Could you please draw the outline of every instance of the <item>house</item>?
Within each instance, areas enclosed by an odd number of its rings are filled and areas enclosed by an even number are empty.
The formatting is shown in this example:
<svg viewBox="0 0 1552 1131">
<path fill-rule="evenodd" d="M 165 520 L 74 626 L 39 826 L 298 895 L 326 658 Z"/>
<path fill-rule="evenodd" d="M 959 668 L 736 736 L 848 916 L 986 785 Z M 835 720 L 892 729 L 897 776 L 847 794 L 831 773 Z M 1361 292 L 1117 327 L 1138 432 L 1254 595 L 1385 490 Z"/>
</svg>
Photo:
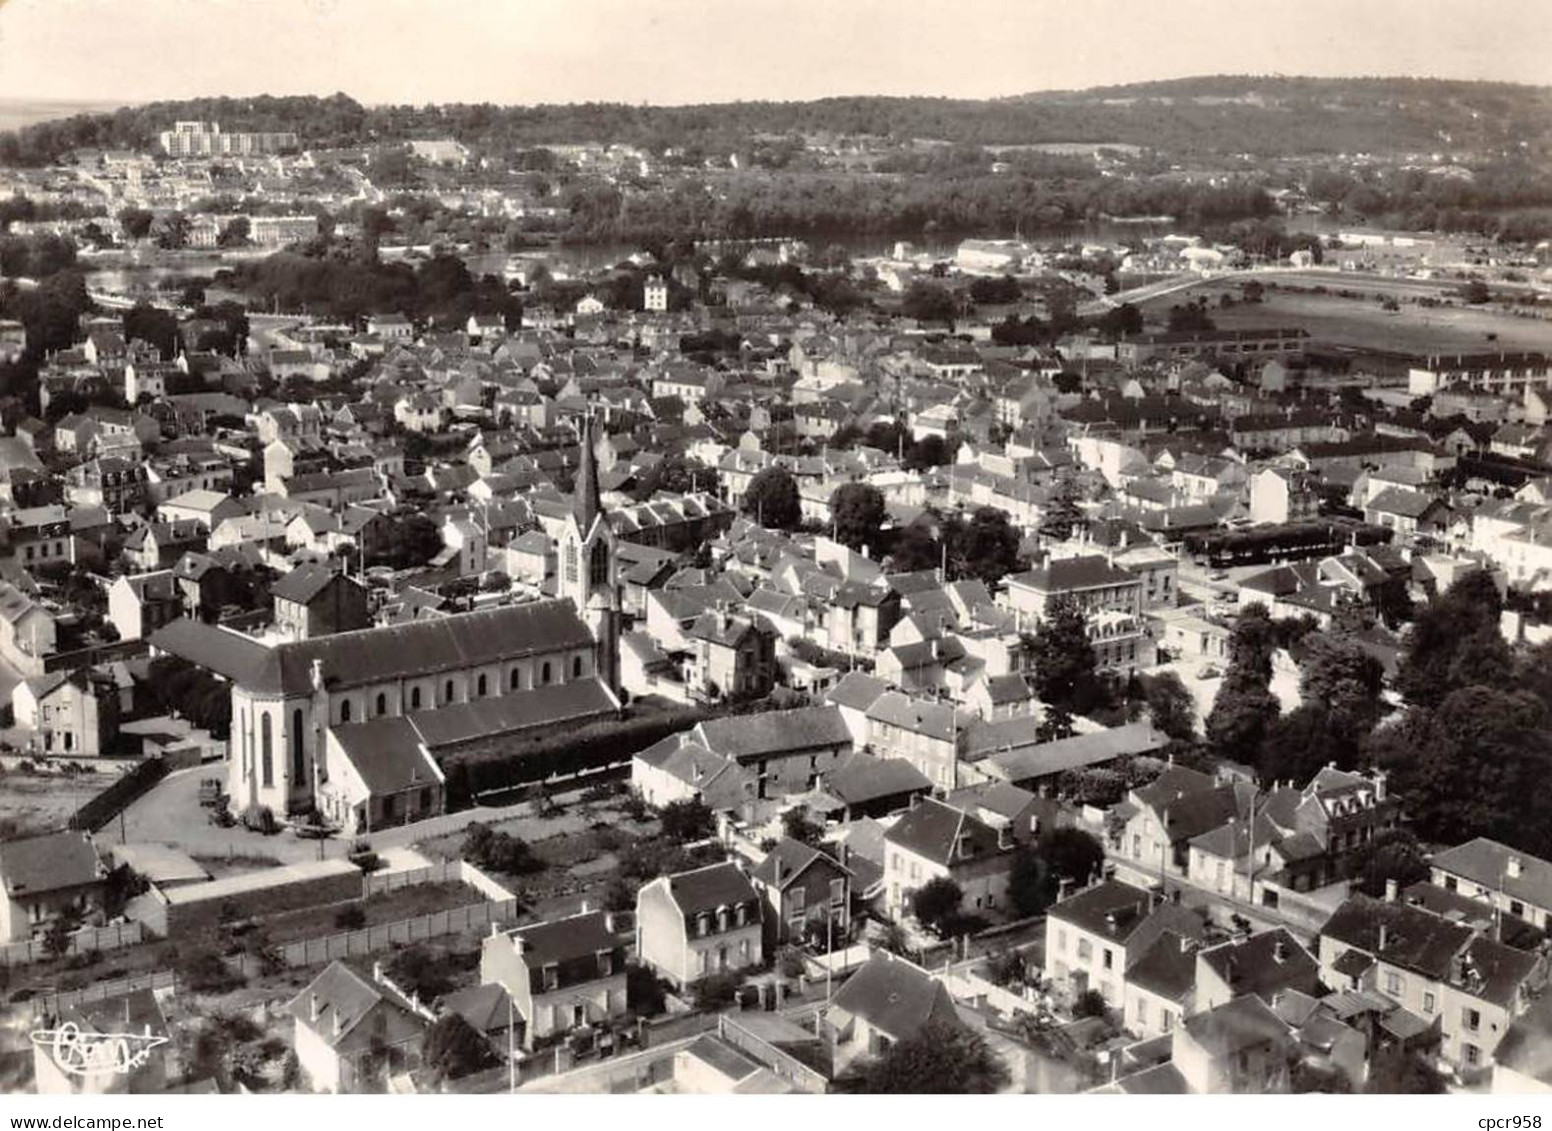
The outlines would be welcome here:
<svg viewBox="0 0 1552 1131">
<path fill-rule="evenodd" d="M 928 797 L 915 804 L 886 831 L 886 905 L 891 915 L 909 914 L 913 892 L 937 878 L 952 880 L 962 890 L 964 910 L 994 911 L 1008 907 L 1008 885 L 1017 839 L 1009 826 L 994 827 L 973 814 Z"/>
<path fill-rule="evenodd" d="M 850 910 L 852 877 L 851 870 L 823 851 L 785 836 L 772 847 L 750 877 L 765 901 L 766 947 L 771 954 L 778 945 L 822 939 L 827 946 L 843 944 L 850 936 Z"/>
<path fill-rule="evenodd" d="M 923 969 L 886 951 L 874 952 L 873 956 L 837 990 L 823 1019 L 824 1032 L 833 1051 L 832 1073 L 839 1075 L 859 1060 L 879 1057 L 894 1046 L 917 1039 L 933 1025 L 958 1030 L 966 1028 L 946 987 Z"/>
<path fill-rule="evenodd" d="M 12 704 L 16 726 L 34 732 L 33 749 L 41 754 L 80 757 L 98 757 L 105 753 L 118 730 L 120 700 L 118 690 L 111 678 L 91 668 L 73 671 L 57 671 L 21 680 L 12 691 Z"/>
<path fill-rule="evenodd" d="M 1135 875 L 1187 879 L 1191 866 L 1190 846 L 1194 838 L 1226 825 L 1230 819 L 1245 816 L 1251 801 L 1249 785 L 1219 784 L 1207 776 L 1182 767 L 1171 767 L 1151 784 L 1132 790 L 1117 810 L 1117 816 L 1124 820 L 1115 843 L 1117 858 L 1124 861 Z"/>
<path fill-rule="evenodd" d="M 636 906 L 636 958 L 681 988 L 713 974 L 730 973 L 762 966 L 765 960 L 760 896 L 739 866 L 729 861 L 654 879 L 639 890 Z"/>
<path fill-rule="evenodd" d="M 585 905 L 579 913 L 489 935 L 481 943 L 480 982 L 503 986 L 523 1020 L 523 1048 L 532 1050 L 537 1042 L 590 1025 L 607 1024 L 627 1013 L 626 974 L 626 940 L 615 931 L 614 913 L 588 910 Z"/>
<path fill-rule="evenodd" d="M 1286 524 L 1317 515 L 1319 498 L 1312 477 L 1302 471 L 1278 466 L 1267 466 L 1256 471 L 1249 476 L 1249 517 L 1252 524 Z"/>
<path fill-rule="evenodd" d="M 293 1047 L 302 1071 L 314 1092 L 342 1093 L 363 1090 L 385 1074 L 393 1075 L 419 1063 L 421 1042 L 431 1022 L 429 1011 L 385 981 L 376 967 L 370 980 L 344 963 L 336 959 L 286 1006 L 294 1021 Z"/>
<path fill-rule="evenodd" d="M 45 657 L 56 651 L 56 623 L 54 617 L 42 606 L 9 582 L 0 581 L 0 656 L 25 675 L 41 674 Z"/>
<path fill-rule="evenodd" d="M 151 989 L 143 988 L 63 1006 L 48 1026 L 56 1033 L 73 1033 L 78 1041 L 76 1048 L 45 1040 L 32 1041 L 32 1059 L 36 1091 L 40 1095 L 156 1094 L 167 1090 L 171 1031 L 158 998 Z M 124 1059 L 82 1064 L 76 1053 L 94 1045 L 116 1051 L 115 1041 L 124 1041 Z"/>
<path fill-rule="evenodd" d="M 304 563 L 274 582 L 271 587 L 276 631 L 290 639 L 297 640 L 366 628 L 371 624 L 366 586 L 324 564 Z"/>
<path fill-rule="evenodd" d="M 1364 510 L 1365 521 L 1395 531 L 1398 536 L 1408 538 L 1423 535 L 1440 535 L 1448 529 L 1452 509 L 1446 502 L 1432 495 L 1400 488 L 1386 488 L 1368 502 Z"/>
<path fill-rule="evenodd" d="M 1552 932 L 1552 864 L 1488 838 L 1479 837 L 1455 847 L 1435 853 L 1429 860 L 1432 884 L 1447 891 L 1488 903 L 1499 911 L 1523 921 L 1544 932 Z"/>
<path fill-rule="evenodd" d="M 1319 950 L 1321 981 L 1332 990 L 1367 990 L 1380 993 L 1428 1023 L 1438 1022 L 1441 1034 L 1440 1056 L 1469 1078 L 1486 1070 L 1512 1022 L 1525 1013 L 1546 979 L 1546 957 L 1511 948 L 1476 929 L 1390 897 L 1383 900 L 1356 893 L 1343 902 L 1321 930 Z"/>
<path fill-rule="evenodd" d="M 0 843 L 0 941 L 21 941 L 46 931 L 56 918 L 69 914 L 89 923 L 103 914 L 107 872 L 88 833 L 68 831 Z"/>
<path fill-rule="evenodd" d="M 1133 963 L 1142 957 L 1167 930 L 1186 940 L 1203 938 L 1203 923 L 1197 914 L 1171 902 L 1162 902 L 1156 893 L 1116 880 L 1105 880 L 1049 907 L 1045 930 L 1045 974 L 1055 993 L 1074 1001 L 1090 990 L 1098 990 L 1111 1009 L 1125 1006 L 1125 979 Z"/>
<path fill-rule="evenodd" d="M 1285 928 L 1277 927 L 1245 938 L 1239 937 L 1195 953 L 1194 1008 L 1198 1010 L 1214 1009 L 1246 994 L 1256 995 L 1269 1005 L 1286 992 L 1295 991 L 1315 996 L 1320 995 L 1320 972 L 1318 960 Z"/>
<path fill-rule="evenodd" d="M 631 786 L 648 805 L 659 808 L 675 802 L 697 800 L 715 812 L 732 811 L 746 816 L 746 807 L 755 796 L 755 778 L 733 759 L 709 750 L 699 742 L 685 741 L 681 735 L 671 735 L 632 756 Z"/>
<path fill-rule="evenodd" d="M 118 632 L 120 639 L 125 641 L 143 639 L 187 612 L 175 570 L 165 569 L 148 573 L 119 575 L 108 588 L 108 620 Z"/>
<path fill-rule="evenodd" d="M 1290 1026 L 1257 996 L 1247 994 L 1228 1003 L 1191 1016 L 1173 1031 L 1170 1060 L 1193 1094 L 1252 1094 L 1285 1093 L 1291 1090 L 1291 1072 L 1300 1055 L 1299 1043 Z"/>
<path fill-rule="evenodd" d="M 716 609 L 699 615 L 685 634 L 691 652 L 686 681 L 694 694 L 712 700 L 731 696 L 758 697 L 770 691 L 775 679 L 775 639 L 758 621 Z"/>
</svg>

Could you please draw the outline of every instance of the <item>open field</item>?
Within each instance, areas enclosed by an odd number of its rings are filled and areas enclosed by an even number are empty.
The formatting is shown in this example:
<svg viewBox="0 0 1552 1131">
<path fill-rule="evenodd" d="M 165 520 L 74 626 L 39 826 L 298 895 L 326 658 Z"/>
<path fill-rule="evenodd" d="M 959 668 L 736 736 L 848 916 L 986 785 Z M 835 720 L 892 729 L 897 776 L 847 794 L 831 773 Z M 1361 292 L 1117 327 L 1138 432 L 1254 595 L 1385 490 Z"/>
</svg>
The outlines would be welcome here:
<svg viewBox="0 0 1552 1131">
<path fill-rule="evenodd" d="M 267 943 L 275 945 L 414 918 L 440 911 L 483 902 L 485 897 L 473 888 L 461 883 L 415 885 L 360 901 L 316 907 L 264 918 L 259 924 Z M 337 917 L 348 909 L 359 910 L 365 918 L 346 927 L 337 922 Z"/>
<path fill-rule="evenodd" d="M 89 775 L 74 779 L 61 776 L 33 777 L 13 772 L 0 779 L 0 835 L 6 838 L 39 834 L 64 828 L 75 809 L 113 779 Z"/>
<path fill-rule="evenodd" d="M 1217 296 L 1227 293 L 1239 298 L 1240 282 L 1209 282 L 1140 304 L 1146 318 L 1163 322 L 1171 306 L 1207 295 L 1212 319 L 1222 329 L 1294 325 L 1305 329 L 1319 342 L 1380 350 L 1414 352 L 1453 352 L 1498 349 L 1552 351 L 1552 319 L 1513 316 L 1500 307 L 1420 306 L 1414 300 L 1424 294 L 1441 295 L 1440 285 L 1406 280 L 1371 280 L 1332 275 L 1322 278 L 1301 276 L 1294 285 L 1301 287 L 1323 285 L 1330 291 L 1347 290 L 1367 296 L 1362 299 L 1281 289 L 1291 282 L 1286 276 L 1267 276 L 1263 302 L 1219 308 Z M 1383 311 L 1378 295 L 1394 295 L 1401 304 L 1400 311 Z"/>
</svg>

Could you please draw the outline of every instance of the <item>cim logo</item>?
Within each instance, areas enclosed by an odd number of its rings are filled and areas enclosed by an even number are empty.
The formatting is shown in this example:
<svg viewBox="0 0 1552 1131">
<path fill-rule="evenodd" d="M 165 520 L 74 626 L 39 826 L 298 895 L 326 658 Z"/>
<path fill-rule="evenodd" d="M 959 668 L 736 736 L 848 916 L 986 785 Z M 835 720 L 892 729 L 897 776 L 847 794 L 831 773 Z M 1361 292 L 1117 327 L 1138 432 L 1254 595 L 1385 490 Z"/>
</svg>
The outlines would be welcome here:
<svg viewBox="0 0 1552 1131">
<path fill-rule="evenodd" d="M 152 1050 L 167 1042 L 168 1038 L 144 1034 L 83 1032 L 75 1022 L 67 1022 L 55 1030 L 34 1030 L 29 1036 L 33 1044 L 47 1052 L 61 1071 L 71 1076 L 88 1077 L 114 1074 L 126 1076 L 146 1063 Z"/>
</svg>

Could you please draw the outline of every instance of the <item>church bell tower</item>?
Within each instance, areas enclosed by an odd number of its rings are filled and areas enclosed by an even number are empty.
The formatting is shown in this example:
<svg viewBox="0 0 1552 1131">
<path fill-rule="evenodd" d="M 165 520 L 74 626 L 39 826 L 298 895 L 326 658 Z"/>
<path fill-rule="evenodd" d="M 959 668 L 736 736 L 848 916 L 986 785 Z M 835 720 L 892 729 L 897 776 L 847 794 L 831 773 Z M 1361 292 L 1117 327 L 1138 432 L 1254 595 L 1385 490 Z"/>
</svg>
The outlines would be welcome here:
<svg viewBox="0 0 1552 1131">
<path fill-rule="evenodd" d="M 579 466 L 575 482 L 571 511 L 559 548 L 559 595 L 570 598 L 596 641 L 596 671 L 610 689 L 618 695 L 620 612 L 615 533 L 602 511 L 593 422 L 590 416 L 583 425 Z"/>
</svg>

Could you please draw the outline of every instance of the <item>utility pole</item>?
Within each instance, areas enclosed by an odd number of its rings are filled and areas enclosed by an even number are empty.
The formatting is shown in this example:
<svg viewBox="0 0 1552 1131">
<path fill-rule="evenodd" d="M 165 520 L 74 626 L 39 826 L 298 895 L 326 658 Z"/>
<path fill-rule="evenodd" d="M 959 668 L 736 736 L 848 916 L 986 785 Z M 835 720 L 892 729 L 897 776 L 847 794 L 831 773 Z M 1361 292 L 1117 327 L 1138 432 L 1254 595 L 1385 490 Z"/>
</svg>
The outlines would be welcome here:
<svg viewBox="0 0 1552 1131">
<path fill-rule="evenodd" d="M 507 994 L 509 1018 L 507 1048 L 509 1064 L 509 1094 L 515 1094 L 517 1083 L 517 1063 L 515 1057 L 514 1037 L 515 1027 L 514 1004 L 510 994 Z"/>
</svg>

